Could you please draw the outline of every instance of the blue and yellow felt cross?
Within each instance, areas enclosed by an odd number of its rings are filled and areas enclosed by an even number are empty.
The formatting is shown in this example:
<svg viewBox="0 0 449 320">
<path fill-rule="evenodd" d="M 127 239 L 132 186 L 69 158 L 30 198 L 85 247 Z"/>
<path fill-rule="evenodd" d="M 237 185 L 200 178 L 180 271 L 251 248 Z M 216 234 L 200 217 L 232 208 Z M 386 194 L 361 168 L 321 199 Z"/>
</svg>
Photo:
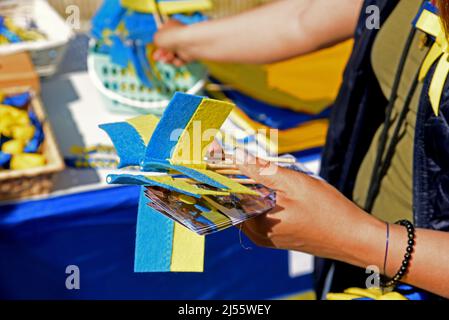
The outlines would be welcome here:
<svg viewBox="0 0 449 320">
<path fill-rule="evenodd" d="M 258 195 L 254 191 L 228 178 L 207 169 L 204 159 L 208 147 L 235 105 L 226 102 L 180 93 L 176 93 L 160 120 L 152 115 L 142 116 L 120 123 L 105 124 L 101 127 L 110 137 L 117 151 L 120 161 L 119 167 L 139 166 L 142 171 L 138 174 L 121 174 L 108 176 L 108 183 L 113 184 L 136 185 L 142 186 L 137 228 L 135 272 L 199 272 L 203 271 L 204 249 L 204 237 L 199 236 L 160 214 L 147 205 L 148 200 L 144 194 L 146 186 L 158 186 L 196 199 L 206 195 L 228 195 L 232 193 Z M 215 188 L 211 190 L 201 189 L 180 179 L 174 178 L 176 174 Z M 216 219 L 211 211 L 209 219 Z"/>
</svg>

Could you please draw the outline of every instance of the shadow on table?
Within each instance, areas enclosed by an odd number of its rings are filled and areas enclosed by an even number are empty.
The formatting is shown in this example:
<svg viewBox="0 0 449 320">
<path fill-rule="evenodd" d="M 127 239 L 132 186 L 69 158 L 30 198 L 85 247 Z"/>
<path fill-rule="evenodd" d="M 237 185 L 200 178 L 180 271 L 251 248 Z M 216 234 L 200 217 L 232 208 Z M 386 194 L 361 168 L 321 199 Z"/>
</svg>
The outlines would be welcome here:
<svg viewBox="0 0 449 320">
<path fill-rule="evenodd" d="M 86 145 L 82 134 L 81 134 L 70 110 L 70 104 L 80 99 L 70 79 L 59 76 L 48 81 L 43 81 L 41 95 L 44 102 L 47 113 L 61 151 L 64 157 L 72 156 L 70 148 L 75 145 L 85 147 Z M 68 169 L 58 176 L 56 182 L 57 191 L 77 187 L 99 183 L 101 179 L 95 170 L 86 169 L 80 170 L 72 169 Z"/>
</svg>

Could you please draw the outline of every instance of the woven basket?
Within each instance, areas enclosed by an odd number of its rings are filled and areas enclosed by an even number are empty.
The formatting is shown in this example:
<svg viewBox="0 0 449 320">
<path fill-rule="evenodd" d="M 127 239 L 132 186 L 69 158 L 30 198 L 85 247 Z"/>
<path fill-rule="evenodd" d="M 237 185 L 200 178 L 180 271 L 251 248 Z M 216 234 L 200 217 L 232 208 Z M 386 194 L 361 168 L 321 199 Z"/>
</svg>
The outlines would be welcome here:
<svg viewBox="0 0 449 320">
<path fill-rule="evenodd" d="M 32 18 L 36 23 L 39 30 L 46 34 L 47 39 L 43 40 L 8 44 L 0 46 L 0 55 L 14 54 L 20 52 L 29 52 L 36 70 L 40 76 L 50 76 L 55 74 L 64 56 L 69 42 L 73 36 L 72 31 L 65 22 L 45 0 L 0 0 L 0 14 L 9 16 L 17 19 Z"/>
<path fill-rule="evenodd" d="M 20 199 L 36 196 L 45 195 L 49 194 L 52 190 L 54 185 L 53 180 L 55 174 L 64 170 L 64 162 L 57 146 L 55 137 L 46 116 L 40 100 L 33 93 L 33 96 L 30 107 L 37 116 L 43 127 L 45 138 L 40 150 L 47 160 L 47 164 L 42 167 L 23 170 L 8 170 L 0 171 L 0 201 Z M 12 94 L 29 91 L 29 88 L 23 88 L 1 89 L 5 94 Z"/>
</svg>

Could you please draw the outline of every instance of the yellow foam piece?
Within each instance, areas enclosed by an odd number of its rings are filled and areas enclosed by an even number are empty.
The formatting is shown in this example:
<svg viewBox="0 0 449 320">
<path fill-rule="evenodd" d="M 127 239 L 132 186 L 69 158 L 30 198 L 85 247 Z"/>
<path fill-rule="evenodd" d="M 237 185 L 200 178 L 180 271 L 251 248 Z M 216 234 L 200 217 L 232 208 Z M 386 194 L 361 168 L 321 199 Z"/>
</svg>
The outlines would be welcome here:
<svg viewBox="0 0 449 320">
<path fill-rule="evenodd" d="M 280 154 L 305 150 L 324 146 L 326 139 L 329 123 L 328 119 L 320 119 L 305 123 L 296 128 L 278 131 L 277 141 L 271 141 L 270 135 L 266 136 L 259 134 L 257 137 L 259 142 L 265 145 L 267 150 L 273 153 L 280 153 Z M 270 128 L 253 120 L 238 108 L 234 108 L 230 115 L 230 119 L 241 128 L 250 133 L 260 130 L 265 130 L 269 133 Z"/>
<path fill-rule="evenodd" d="M 267 66 L 268 84 L 271 88 L 278 89 L 295 97 L 308 101 L 333 101 L 336 97 L 339 91 L 342 80 L 343 73 L 353 47 L 353 40 L 349 40 L 338 45 L 287 61 L 277 63 Z"/>
<path fill-rule="evenodd" d="M 170 176 L 146 176 L 147 179 L 156 182 L 184 191 L 191 194 L 199 195 L 222 196 L 226 196 L 230 194 L 229 192 L 225 191 L 206 190 L 206 189 L 199 188 L 193 185 L 179 179 L 174 179 Z"/>
<path fill-rule="evenodd" d="M 158 124 L 160 119 L 157 117 L 153 115 L 143 115 L 145 116 L 141 116 L 127 120 L 126 122 L 133 126 L 138 132 L 139 134 L 143 139 L 145 144 L 148 145 L 149 142 Z"/>
<path fill-rule="evenodd" d="M 200 236 L 191 231 L 176 222 L 174 226 L 173 242 L 171 263 L 170 270 L 172 272 L 204 272 L 204 262 L 205 240 L 205 236 Z"/>
<path fill-rule="evenodd" d="M 207 151 L 207 147 L 211 144 L 222 125 L 234 107 L 232 103 L 205 98 L 204 98 L 187 126 L 181 135 L 177 145 L 170 160 L 172 164 L 185 165 L 191 167 L 191 165 L 200 165 L 204 164 L 204 158 Z"/>
<path fill-rule="evenodd" d="M 22 154 L 13 155 L 13 156 L 11 160 L 10 166 L 12 170 L 24 170 L 34 168 L 41 167 L 45 165 L 46 161 L 45 157 L 43 155 L 37 154 L 24 153 Z"/>
<path fill-rule="evenodd" d="M 25 145 L 23 141 L 19 140 L 9 140 L 2 145 L 2 149 L 1 150 L 2 152 L 14 155 L 20 154 L 23 152 Z"/>
<path fill-rule="evenodd" d="M 22 125 L 18 126 L 13 126 L 12 129 L 12 138 L 18 140 L 24 141 L 26 143 L 30 141 L 33 137 L 35 133 L 35 127 L 31 125 Z"/>
<path fill-rule="evenodd" d="M 206 62 L 211 75 L 226 85 L 230 85 L 245 94 L 275 106 L 313 114 L 318 114 L 330 105 L 336 98 L 342 79 L 343 72 L 351 52 L 354 41 L 350 40 L 334 47 L 279 63 L 268 65 L 254 65 Z"/>
<path fill-rule="evenodd" d="M 213 7 L 211 1 L 207 0 L 183 0 L 179 1 L 166 1 L 168 2 L 160 1 L 159 4 L 160 12 L 167 15 L 171 14 L 182 13 L 192 13 L 198 11 L 204 11 L 209 10 Z M 153 13 L 157 12 L 155 2 L 154 0 L 122 0 L 121 2 L 122 6 L 135 11 L 147 13 Z"/>
</svg>

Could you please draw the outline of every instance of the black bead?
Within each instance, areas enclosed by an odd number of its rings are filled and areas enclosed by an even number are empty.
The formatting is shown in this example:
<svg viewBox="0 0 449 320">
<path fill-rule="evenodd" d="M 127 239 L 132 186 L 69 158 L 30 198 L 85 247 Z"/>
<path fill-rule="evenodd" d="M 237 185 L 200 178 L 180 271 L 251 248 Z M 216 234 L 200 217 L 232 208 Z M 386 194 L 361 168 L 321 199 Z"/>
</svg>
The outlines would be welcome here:
<svg viewBox="0 0 449 320">
<path fill-rule="evenodd" d="M 407 247 L 407 251 L 408 253 L 412 253 L 413 252 L 413 248 L 411 247 Z"/>
<path fill-rule="evenodd" d="M 407 266 L 402 266 L 400 270 L 401 271 L 406 272 L 407 270 Z"/>
<path fill-rule="evenodd" d="M 402 265 L 408 267 L 409 263 L 409 261 L 408 260 L 404 260 L 402 263 Z"/>
<path fill-rule="evenodd" d="M 413 246 L 415 244 L 414 240 L 409 240 L 408 243 L 409 246 Z"/>
<path fill-rule="evenodd" d="M 412 233 L 411 232 L 408 236 L 410 240 L 414 240 L 415 239 L 415 235 Z"/>
<path fill-rule="evenodd" d="M 405 259 L 408 260 L 411 258 L 411 255 L 408 251 L 404 256 Z"/>
</svg>

